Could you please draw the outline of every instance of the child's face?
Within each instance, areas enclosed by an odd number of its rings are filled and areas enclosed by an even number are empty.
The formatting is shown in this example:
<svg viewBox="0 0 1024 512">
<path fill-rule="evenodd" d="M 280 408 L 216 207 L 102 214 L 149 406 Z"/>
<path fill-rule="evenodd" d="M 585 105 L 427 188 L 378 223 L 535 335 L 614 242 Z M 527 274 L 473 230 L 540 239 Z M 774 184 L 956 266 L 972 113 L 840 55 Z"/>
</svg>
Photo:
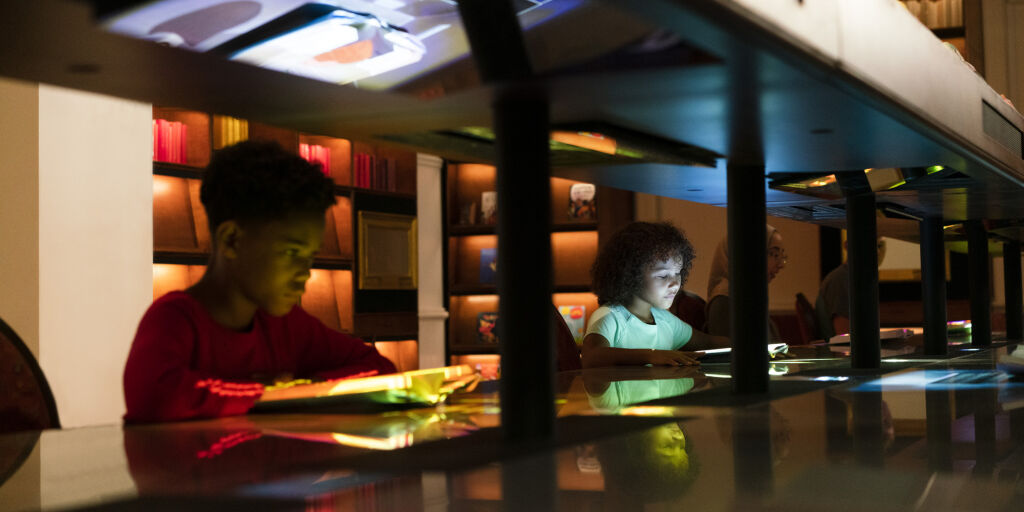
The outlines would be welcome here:
<svg viewBox="0 0 1024 512">
<path fill-rule="evenodd" d="M 288 219 L 250 226 L 245 229 L 238 242 L 236 265 L 236 277 L 245 296 L 271 315 L 280 316 L 289 312 L 299 301 L 310 276 L 310 269 L 315 255 L 321 246 L 325 220 L 323 216 L 304 215 L 289 217 Z"/>
<path fill-rule="evenodd" d="M 655 307 L 666 309 L 670 308 L 682 284 L 681 275 L 682 263 L 674 259 L 656 262 L 648 268 L 644 274 L 644 278 L 640 298 Z"/>
</svg>

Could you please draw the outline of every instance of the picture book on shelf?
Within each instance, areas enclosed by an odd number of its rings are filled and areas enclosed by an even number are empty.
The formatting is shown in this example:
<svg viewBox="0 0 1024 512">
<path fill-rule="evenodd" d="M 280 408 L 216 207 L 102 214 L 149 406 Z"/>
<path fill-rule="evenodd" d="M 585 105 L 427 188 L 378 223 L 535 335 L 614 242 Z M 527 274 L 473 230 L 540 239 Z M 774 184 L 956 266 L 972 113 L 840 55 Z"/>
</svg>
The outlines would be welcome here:
<svg viewBox="0 0 1024 512">
<path fill-rule="evenodd" d="M 558 309 L 574 338 L 575 342 L 578 344 L 582 343 L 586 327 L 586 307 L 583 305 L 561 305 Z"/>
<path fill-rule="evenodd" d="M 481 248 L 480 253 L 479 280 L 480 284 L 495 284 L 497 266 L 496 255 L 496 248 Z"/>
<path fill-rule="evenodd" d="M 568 217 L 571 219 L 596 219 L 596 203 L 595 201 L 596 189 L 595 185 L 587 183 L 578 183 L 571 185 L 569 193 L 569 204 Z"/>
<path fill-rule="evenodd" d="M 495 191 L 485 191 L 481 193 L 481 219 L 483 224 L 493 224 L 496 222 L 497 208 L 497 196 Z"/>
<path fill-rule="evenodd" d="M 498 344 L 496 325 L 498 318 L 498 313 L 494 312 L 480 312 L 477 317 L 477 326 L 478 342 L 482 344 Z"/>
</svg>

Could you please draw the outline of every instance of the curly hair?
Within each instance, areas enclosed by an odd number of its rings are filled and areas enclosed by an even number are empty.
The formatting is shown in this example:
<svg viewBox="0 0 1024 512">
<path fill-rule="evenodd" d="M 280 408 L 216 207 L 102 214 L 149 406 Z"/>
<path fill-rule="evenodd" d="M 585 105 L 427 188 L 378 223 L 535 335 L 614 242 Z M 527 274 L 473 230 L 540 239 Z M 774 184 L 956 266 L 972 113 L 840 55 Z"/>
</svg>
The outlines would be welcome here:
<svg viewBox="0 0 1024 512">
<path fill-rule="evenodd" d="M 673 501 L 684 495 L 700 475 L 702 466 L 695 449 L 693 439 L 676 422 L 608 439 L 597 443 L 596 450 L 607 489 L 615 489 L 624 494 L 627 499 L 646 504 L 660 502 Z M 659 453 L 658 431 L 677 429 L 679 436 L 672 437 L 682 450 L 677 453 Z"/>
<path fill-rule="evenodd" d="M 295 214 L 323 214 L 336 201 L 333 182 L 320 171 L 319 167 L 288 151 L 274 141 L 244 141 L 215 152 L 203 176 L 200 192 L 200 199 L 207 213 L 210 232 L 214 232 L 221 223 L 232 219 L 240 223 L 267 222 L 284 219 Z"/>
<path fill-rule="evenodd" d="M 599 253 L 591 269 L 592 287 L 598 298 L 598 303 L 628 304 L 634 296 L 640 294 L 643 283 L 643 276 L 653 264 L 671 259 L 681 263 L 681 285 L 685 284 L 695 256 L 694 248 L 683 232 L 670 223 L 633 222 L 614 234 Z"/>
</svg>

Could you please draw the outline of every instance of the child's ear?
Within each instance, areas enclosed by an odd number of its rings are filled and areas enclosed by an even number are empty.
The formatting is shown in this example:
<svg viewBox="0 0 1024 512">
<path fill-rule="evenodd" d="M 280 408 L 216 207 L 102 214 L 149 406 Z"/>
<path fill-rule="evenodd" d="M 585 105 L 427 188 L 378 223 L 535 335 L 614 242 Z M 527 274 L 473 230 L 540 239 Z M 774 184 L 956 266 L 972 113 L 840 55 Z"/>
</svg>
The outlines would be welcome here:
<svg viewBox="0 0 1024 512">
<path fill-rule="evenodd" d="M 237 257 L 238 251 L 238 246 L 242 233 L 242 229 L 236 221 L 228 220 L 218 225 L 215 231 L 214 236 L 215 244 L 219 252 L 229 259 L 233 259 Z"/>
</svg>

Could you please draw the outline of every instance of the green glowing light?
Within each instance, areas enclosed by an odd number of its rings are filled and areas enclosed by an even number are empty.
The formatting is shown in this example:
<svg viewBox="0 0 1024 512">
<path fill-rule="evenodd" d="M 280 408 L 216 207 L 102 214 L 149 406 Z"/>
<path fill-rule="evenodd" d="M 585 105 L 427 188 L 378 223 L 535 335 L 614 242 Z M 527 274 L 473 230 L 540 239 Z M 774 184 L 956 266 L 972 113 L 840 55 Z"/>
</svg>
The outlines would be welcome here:
<svg viewBox="0 0 1024 512">
<path fill-rule="evenodd" d="M 940 165 L 935 165 L 927 168 L 926 171 L 929 175 L 930 174 L 944 170 L 944 167 Z"/>
</svg>

